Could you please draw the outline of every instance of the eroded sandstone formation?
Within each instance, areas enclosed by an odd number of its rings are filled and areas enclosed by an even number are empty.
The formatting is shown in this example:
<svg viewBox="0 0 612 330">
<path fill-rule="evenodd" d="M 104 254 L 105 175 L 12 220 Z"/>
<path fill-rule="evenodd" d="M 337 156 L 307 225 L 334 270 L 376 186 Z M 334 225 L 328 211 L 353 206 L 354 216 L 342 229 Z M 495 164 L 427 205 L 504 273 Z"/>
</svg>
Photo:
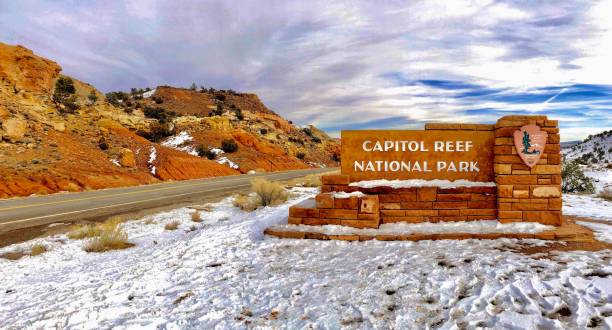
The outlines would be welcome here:
<svg viewBox="0 0 612 330">
<path fill-rule="evenodd" d="M 320 143 L 312 143 L 313 138 L 265 107 L 255 94 L 227 93 L 224 104 L 242 108 L 243 117 L 240 121 L 229 113 L 210 116 L 210 111 L 217 110 L 219 105 L 212 94 L 162 86 L 155 91 L 155 99 L 139 97 L 136 110 L 110 104 L 103 94 L 90 85 L 73 78 L 77 110 L 69 114 L 52 99 L 57 80 L 61 77 L 61 67 L 56 63 L 38 56 L 22 46 L 13 46 L 0 43 L 0 198 L 52 193 L 60 191 L 73 191 L 145 184 L 169 180 L 177 180 L 239 174 L 253 169 L 274 170 L 305 168 L 309 166 L 334 165 L 332 153 L 339 153 L 338 142 L 330 139 L 321 132 L 316 139 Z M 144 138 L 159 121 L 145 116 L 143 109 L 147 106 L 161 106 L 178 114 L 170 122 L 175 134 L 186 132 L 192 138 L 183 149 L 165 145 L 163 141 Z M 229 163 L 196 155 L 194 151 L 200 145 L 207 149 L 218 148 L 224 139 L 232 139 L 238 143 L 237 152 L 221 155 L 236 165 L 232 168 Z M 306 155 L 302 160 L 297 157 L 299 153 Z"/>
</svg>

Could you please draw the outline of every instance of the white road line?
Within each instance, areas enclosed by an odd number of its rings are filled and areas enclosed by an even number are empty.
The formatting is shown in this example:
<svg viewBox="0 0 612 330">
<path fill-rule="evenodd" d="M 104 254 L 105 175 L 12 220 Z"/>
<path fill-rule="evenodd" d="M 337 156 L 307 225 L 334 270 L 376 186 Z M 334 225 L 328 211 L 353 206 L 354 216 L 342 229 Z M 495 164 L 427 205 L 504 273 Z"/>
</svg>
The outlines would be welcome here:
<svg viewBox="0 0 612 330">
<path fill-rule="evenodd" d="M 102 209 L 120 206 L 135 204 L 157 200 L 187 195 L 194 194 L 198 194 L 203 192 L 199 191 L 197 192 L 193 192 L 161 197 L 152 199 L 116 204 L 105 206 L 87 209 L 74 211 L 36 217 L 24 219 L 9 221 L 11 222 L 0 222 L 0 225 L 5 225 L 23 222 L 52 217 L 73 214 Z M 230 188 L 238 188 L 248 186 L 250 185 L 250 183 L 237 186 L 220 188 L 221 189 L 209 190 L 214 191 L 224 190 Z"/>
</svg>

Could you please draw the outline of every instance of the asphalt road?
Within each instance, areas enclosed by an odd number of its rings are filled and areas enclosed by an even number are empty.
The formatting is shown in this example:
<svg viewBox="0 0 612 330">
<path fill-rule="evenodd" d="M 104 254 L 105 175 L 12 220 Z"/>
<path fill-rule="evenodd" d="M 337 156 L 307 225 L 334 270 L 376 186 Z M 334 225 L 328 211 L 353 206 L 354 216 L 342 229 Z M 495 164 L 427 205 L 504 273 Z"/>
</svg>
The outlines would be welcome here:
<svg viewBox="0 0 612 330">
<path fill-rule="evenodd" d="M 323 169 L 313 169 L 220 177 L 172 182 L 132 187 L 115 188 L 75 193 L 61 193 L 50 195 L 8 199 L 0 200 L 0 232 L 43 225 L 56 222 L 69 222 L 100 218 L 125 213 L 151 209 L 188 202 L 202 201 L 207 197 L 217 197 L 248 188 L 252 179 L 256 177 L 263 177 L 269 180 L 287 180 L 313 174 L 337 170 L 334 167 Z"/>
</svg>

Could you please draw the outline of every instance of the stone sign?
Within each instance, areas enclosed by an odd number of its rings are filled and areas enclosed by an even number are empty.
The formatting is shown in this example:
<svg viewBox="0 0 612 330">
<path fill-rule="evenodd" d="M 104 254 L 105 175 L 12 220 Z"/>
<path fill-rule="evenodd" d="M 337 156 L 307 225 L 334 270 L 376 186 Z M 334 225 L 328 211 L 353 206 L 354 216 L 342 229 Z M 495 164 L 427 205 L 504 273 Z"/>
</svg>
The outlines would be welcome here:
<svg viewBox="0 0 612 330">
<path fill-rule="evenodd" d="M 497 220 L 502 223 L 515 222 L 537 222 L 542 224 L 560 226 L 562 221 L 560 134 L 557 121 L 543 116 L 503 116 L 493 124 L 428 123 L 423 130 L 391 130 L 341 131 L 342 157 L 340 174 L 323 176 L 321 191 L 314 200 L 290 208 L 288 223 L 292 224 L 311 225 L 337 225 L 361 228 L 377 228 L 382 224 L 401 222 L 408 223 L 456 221 Z M 376 179 L 401 180 L 393 183 Z M 420 179 L 428 181 L 416 181 L 410 179 Z"/>
<path fill-rule="evenodd" d="M 349 176 L 352 181 L 382 179 L 423 179 L 430 180 L 434 179 L 455 180 L 462 179 L 472 181 L 488 182 L 493 181 L 493 157 L 494 135 L 493 131 L 464 130 L 446 131 L 420 130 L 362 130 L 358 131 L 342 131 L 341 135 L 342 147 L 342 160 L 341 169 L 342 173 Z"/>
</svg>

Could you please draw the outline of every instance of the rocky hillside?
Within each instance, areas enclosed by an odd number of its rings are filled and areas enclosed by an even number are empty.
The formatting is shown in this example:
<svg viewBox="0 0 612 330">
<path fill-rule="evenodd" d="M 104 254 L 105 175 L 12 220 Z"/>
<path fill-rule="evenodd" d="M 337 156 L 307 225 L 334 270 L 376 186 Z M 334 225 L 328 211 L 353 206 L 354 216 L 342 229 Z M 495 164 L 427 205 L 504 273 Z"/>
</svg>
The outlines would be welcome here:
<svg viewBox="0 0 612 330">
<path fill-rule="evenodd" d="M 160 86 L 154 91 L 130 93 L 110 93 L 108 98 L 90 85 L 60 74 L 61 68 L 57 63 L 37 56 L 24 47 L 0 44 L 0 198 L 153 183 L 165 180 L 178 180 L 245 173 L 254 170 L 277 170 L 334 165 L 334 155 L 339 153 L 339 145 L 315 128 L 299 129 L 265 107 L 254 94 L 239 94 L 232 91 L 197 91 Z"/>
<path fill-rule="evenodd" d="M 580 143 L 565 149 L 562 152 L 566 160 L 572 160 L 577 159 L 582 164 L 590 168 L 596 169 L 601 168 L 612 168 L 612 129 L 589 137 Z"/>
</svg>

